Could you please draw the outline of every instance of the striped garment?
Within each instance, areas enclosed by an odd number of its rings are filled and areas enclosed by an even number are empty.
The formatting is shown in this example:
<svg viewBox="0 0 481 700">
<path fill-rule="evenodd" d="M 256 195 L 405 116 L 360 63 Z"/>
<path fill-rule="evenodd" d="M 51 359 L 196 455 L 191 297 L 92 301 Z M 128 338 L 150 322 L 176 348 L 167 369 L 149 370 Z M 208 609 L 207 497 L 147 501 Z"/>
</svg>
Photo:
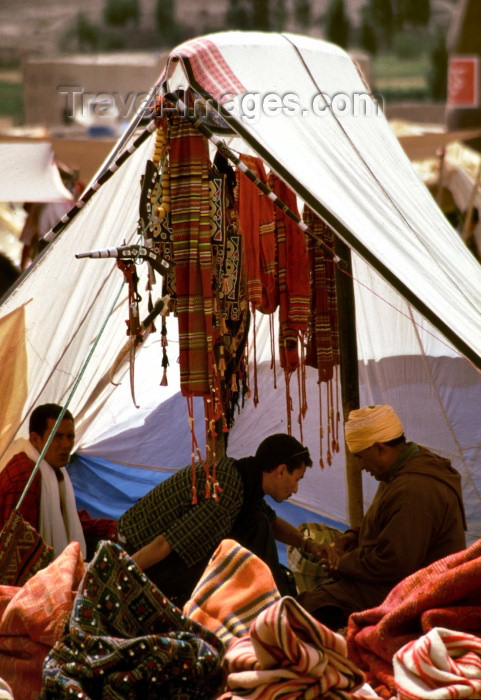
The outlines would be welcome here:
<svg viewBox="0 0 481 700">
<path fill-rule="evenodd" d="M 440 700 L 444 698 L 481 698 L 481 639 L 477 636 L 436 627 L 421 637 L 405 645 L 393 656 L 394 677 L 399 700 Z"/>
<path fill-rule="evenodd" d="M 203 575 L 183 609 L 184 614 L 211 630 L 226 644 L 243 635 L 247 635 L 251 624 L 260 613 L 280 598 L 277 588 L 269 568 L 263 561 L 233 540 L 224 539 L 214 553 Z"/>
<path fill-rule="evenodd" d="M 249 636 L 245 636 L 231 643 L 224 657 L 224 668 L 227 674 L 227 684 L 234 696 L 256 700 L 273 700 L 277 698 L 307 700 L 318 698 L 335 699 L 352 697 L 352 693 L 364 684 L 364 674 L 347 658 L 345 640 L 318 622 L 292 598 L 284 597 L 274 603 L 259 614 L 251 626 Z"/>
</svg>

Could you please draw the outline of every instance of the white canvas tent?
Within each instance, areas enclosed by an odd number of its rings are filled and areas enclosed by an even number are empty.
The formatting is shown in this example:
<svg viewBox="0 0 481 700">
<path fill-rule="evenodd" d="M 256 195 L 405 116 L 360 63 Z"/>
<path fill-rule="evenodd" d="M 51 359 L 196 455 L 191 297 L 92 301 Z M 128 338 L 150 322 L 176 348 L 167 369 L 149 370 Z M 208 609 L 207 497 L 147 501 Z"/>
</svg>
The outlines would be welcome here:
<svg viewBox="0 0 481 700">
<path fill-rule="evenodd" d="M 49 143 L 0 143 L 0 202 L 58 202 L 73 201 L 72 195 L 63 184 L 58 168 L 55 163 L 53 150 Z"/>
<path fill-rule="evenodd" d="M 238 136 L 296 191 L 299 197 L 330 224 L 352 249 L 361 403 L 391 403 L 399 413 L 408 436 L 449 457 L 462 474 L 470 538 L 481 536 L 481 426 L 478 416 L 481 394 L 481 269 L 420 182 L 382 114 L 371 107 L 361 114 L 353 105 L 367 91 L 352 61 L 342 50 L 324 42 L 292 35 L 228 32 L 190 41 L 173 51 L 163 82 L 171 93 L 190 84 L 198 93 L 225 105 L 223 113 Z M 170 471 L 190 462 L 191 444 L 183 400 L 178 394 L 175 376 L 175 330 L 171 334 L 169 388 L 160 387 L 160 350 L 152 338 L 138 355 L 136 389 L 140 409 L 133 408 L 126 383 L 114 388 L 108 380 L 109 368 L 125 341 L 126 289 L 113 260 L 76 260 L 75 253 L 136 241 L 140 178 L 153 150 L 152 137 L 146 140 L 96 193 L 37 260 L 0 307 L 1 366 L 0 393 L 11 398 L 1 406 L 0 454 L 4 464 L 17 434 L 25 435 L 28 415 L 38 402 L 70 400 L 69 407 L 76 417 L 79 452 L 132 466 Z M 229 436 L 228 451 L 233 457 L 252 453 L 260 440 L 271 432 L 285 430 L 285 411 L 281 383 L 274 397 L 269 366 L 267 335 L 264 322 L 258 333 L 260 404 L 256 409 L 247 401 Z M 340 521 L 347 521 L 344 455 L 339 453 L 330 467 L 310 469 L 294 502 Z M 316 377 L 309 373 L 310 406 L 302 434 L 317 464 L 319 424 Z M 283 96 L 294 94 L 301 110 L 276 110 L 280 103 L 272 95 Z M 365 498 L 368 503 L 375 485 L 365 481 Z M 253 117 L 243 96 L 260 106 Z M 132 483 L 143 474 L 140 469 L 131 469 Z M 312 105 L 316 95 L 320 106 L 315 114 Z M 240 95 L 227 105 L 225 95 Z M 138 267 L 145 281 L 145 266 Z M 104 494 L 94 494 L 101 503 Z"/>
</svg>

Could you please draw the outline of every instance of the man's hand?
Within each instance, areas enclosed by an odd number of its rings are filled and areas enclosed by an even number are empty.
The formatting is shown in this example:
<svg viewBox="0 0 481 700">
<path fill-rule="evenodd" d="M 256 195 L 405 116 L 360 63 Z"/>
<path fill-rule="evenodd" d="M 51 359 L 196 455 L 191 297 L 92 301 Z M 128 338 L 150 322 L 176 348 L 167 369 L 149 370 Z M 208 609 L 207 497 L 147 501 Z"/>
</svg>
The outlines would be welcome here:
<svg viewBox="0 0 481 700">
<path fill-rule="evenodd" d="M 349 531 L 336 538 L 335 542 L 328 545 L 317 543 L 312 539 L 308 538 L 304 540 L 301 550 L 305 555 L 316 558 L 321 563 L 325 566 L 326 570 L 331 574 L 336 574 L 340 560 L 345 553 L 355 548 L 358 542 L 358 536 L 356 532 Z"/>
<path fill-rule="evenodd" d="M 338 548 L 337 542 L 322 546 L 322 550 L 321 563 L 323 564 L 330 574 L 335 574 L 338 568 L 340 559 L 343 557 L 344 551 Z"/>
<path fill-rule="evenodd" d="M 303 554 L 320 560 L 324 558 L 325 545 L 320 544 L 315 542 L 312 538 L 309 537 L 303 540 L 301 550 Z"/>
<path fill-rule="evenodd" d="M 151 542 L 133 554 L 132 559 L 136 562 L 140 569 L 144 570 L 164 559 L 171 553 L 172 549 L 170 545 L 163 535 L 159 535 Z"/>
</svg>

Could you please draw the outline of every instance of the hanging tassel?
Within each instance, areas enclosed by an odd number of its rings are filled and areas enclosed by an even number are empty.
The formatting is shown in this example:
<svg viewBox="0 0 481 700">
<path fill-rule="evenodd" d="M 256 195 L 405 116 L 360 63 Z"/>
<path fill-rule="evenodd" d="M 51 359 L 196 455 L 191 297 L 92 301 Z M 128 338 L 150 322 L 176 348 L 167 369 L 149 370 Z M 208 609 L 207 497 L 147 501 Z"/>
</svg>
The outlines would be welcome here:
<svg viewBox="0 0 481 700">
<path fill-rule="evenodd" d="M 166 348 L 168 344 L 167 337 L 166 317 L 163 315 L 162 320 L 161 337 L 162 357 L 162 361 L 163 373 L 160 385 L 163 386 L 168 386 L 167 372 L 167 368 L 169 365 L 169 361 L 167 353 Z"/>
<path fill-rule="evenodd" d="M 301 410 L 302 417 L 305 418 L 308 409 L 307 398 L 306 371 L 305 344 L 305 334 L 301 332 L 300 336 L 301 358 L 300 357 L 301 380 L 301 395 L 302 399 Z"/>
<path fill-rule="evenodd" d="M 258 392 L 257 371 L 257 356 L 256 337 L 257 333 L 256 322 L 256 312 L 255 307 L 252 306 L 253 326 L 253 349 L 254 355 L 253 359 L 254 365 L 254 394 L 253 401 L 255 408 L 259 402 Z"/>
<path fill-rule="evenodd" d="M 301 365 L 299 364 L 297 369 L 298 391 L 298 404 L 299 408 L 298 415 L 298 422 L 300 430 L 300 442 L 302 443 L 304 442 L 303 437 L 303 426 L 302 403 L 302 386 L 301 369 Z"/>
<path fill-rule="evenodd" d="M 322 470 L 324 468 L 323 451 L 323 440 L 324 436 L 323 419 L 323 413 L 322 390 L 322 382 L 318 381 L 319 395 L 319 415 L 320 419 L 319 426 L 320 450 L 320 457 L 319 464 Z"/>
<path fill-rule="evenodd" d="M 190 428 L 192 444 L 191 453 L 191 470 L 192 488 L 191 486 L 192 494 L 192 505 L 196 505 L 198 502 L 196 483 L 196 465 L 195 461 L 196 453 L 196 447 L 198 450 L 197 441 L 195 436 L 194 427 L 193 398 L 192 396 L 187 396 L 186 399 L 187 403 L 189 428 Z"/>
<path fill-rule="evenodd" d="M 329 387 L 330 401 L 330 408 L 331 430 L 332 440 L 331 444 L 332 450 L 335 454 L 339 450 L 336 438 L 336 415 L 337 413 L 334 408 L 333 385 L 333 380 L 331 379 L 328 383 Z"/>
<path fill-rule="evenodd" d="M 248 344 L 246 344 L 246 348 L 244 356 L 245 358 L 244 365 L 245 363 L 245 370 L 243 380 L 243 385 L 245 388 L 244 394 L 245 398 L 249 399 L 251 398 L 250 383 L 250 372 L 249 351 Z"/>
<path fill-rule="evenodd" d="M 336 452 L 339 452 L 340 448 L 339 439 L 340 411 L 339 408 L 339 379 L 338 375 L 339 367 L 337 364 L 335 367 L 336 405 L 335 430 L 335 434 Z"/>
<path fill-rule="evenodd" d="M 271 352 L 271 368 L 273 371 L 274 389 L 277 389 L 276 366 L 275 340 L 274 317 L 275 315 L 271 314 L 269 316 L 269 329 Z"/>
<path fill-rule="evenodd" d="M 284 370 L 285 385 L 286 395 L 286 402 L 287 424 L 287 432 L 290 436 L 292 433 L 292 419 L 291 415 L 292 411 L 292 401 L 290 393 L 290 373 L 286 370 Z"/>
<path fill-rule="evenodd" d="M 216 441 L 217 437 L 216 424 L 215 400 L 215 396 L 204 399 L 204 406 L 206 433 L 206 458 L 205 462 L 206 488 L 205 493 L 207 499 L 211 497 L 218 502 L 220 485 L 218 484 L 216 476 Z"/>
<path fill-rule="evenodd" d="M 160 385 L 163 386 L 168 386 L 167 371 L 167 367 L 169 366 L 169 362 L 168 357 L 164 349 L 163 353 L 162 364 L 163 369 L 163 373 Z"/>
<path fill-rule="evenodd" d="M 328 466 L 331 466 L 332 462 L 331 445 L 332 423 L 332 403 L 331 384 L 331 380 L 326 381 L 327 416 L 327 453 L 326 457 Z"/>
</svg>

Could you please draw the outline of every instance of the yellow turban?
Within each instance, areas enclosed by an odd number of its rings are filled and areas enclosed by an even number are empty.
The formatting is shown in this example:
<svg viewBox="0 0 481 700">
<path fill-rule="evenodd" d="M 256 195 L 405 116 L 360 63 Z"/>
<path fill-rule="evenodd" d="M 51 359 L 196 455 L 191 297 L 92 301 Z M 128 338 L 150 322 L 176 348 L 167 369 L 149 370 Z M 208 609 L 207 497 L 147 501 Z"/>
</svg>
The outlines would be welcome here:
<svg viewBox="0 0 481 700">
<path fill-rule="evenodd" d="M 392 407 L 388 405 L 375 406 L 366 407 L 351 411 L 345 425 L 345 437 L 349 450 L 353 453 L 357 453 L 372 446 L 375 442 L 387 442 L 403 435 L 403 427 L 398 417 Z"/>
</svg>

